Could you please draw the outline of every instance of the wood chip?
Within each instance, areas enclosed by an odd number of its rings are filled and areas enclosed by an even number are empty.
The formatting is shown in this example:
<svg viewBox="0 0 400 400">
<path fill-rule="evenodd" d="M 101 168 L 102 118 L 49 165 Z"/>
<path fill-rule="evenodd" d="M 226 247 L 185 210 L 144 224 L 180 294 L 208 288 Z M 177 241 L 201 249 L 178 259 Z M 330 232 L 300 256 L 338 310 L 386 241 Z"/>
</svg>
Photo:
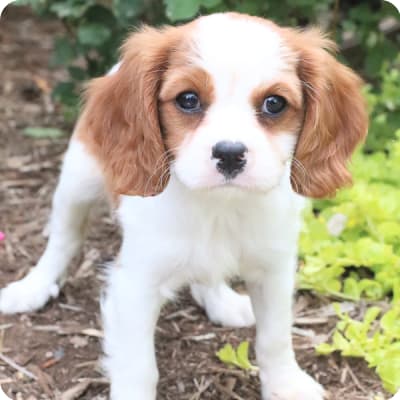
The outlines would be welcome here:
<svg viewBox="0 0 400 400">
<path fill-rule="evenodd" d="M 33 366 L 32 368 L 38 378 L 38 382 L 42 389 L 49 397 L 50 398 L 52 398 L 54 394 L 54 390 L 52 390 L 52 386 L 54 385 L 54 381 L 53 380 L 49 375 L 44 372 L 37 366 Z"/>
<path fill-rule="evenodd" d="M 93 337 L 102 338 L 103 338 L 104 335 L 103 332 L 97 329 L 92 328 L 88 328 L 80 331 L 81 334 Z"/>
<path fill-rule="evenodd" d="M 70 343 L 74 346 L 73 347 L 76 349 L 88 346 L 89 340 L 87 336 L 80 336 L 76 335 L 69 338 Z"/>
<path fill-rule="evenodd" d="M 319 325 L 326 324 L 328 321 L 329 323 L 329 318 L 325 317 L 296 317 L 294 323 L 297 325 Z"/>
<path fill-rule="evenodd" d="M 10 328 L 15 324 L 11 323 L 7 323 L 9 324 L 4 324 L 0 325 L 0 331 L 2 331 Z"/>
<path fill-rule="evenodd" d="M 206 341 L 211 340 L 216 338 L 216 334 L 214 333 L 207 333 L 207 334 L 192 336 L 187 336 L 182 339 L 187 340 L 189 340 L 197 342 Z"/>
<path fill-rule="evenodd" d="M 357 377 L 351 368 L 349 364 L 345 360 L 345 365 L 351 378 L 359 390 L 360 389 L 363 393 L 367 394 L 368 392 L 368 390 L 362 385 Z"/>
<path fill-rule="evenodd" d="M 179 310 L 168 315 L 163 318 L 166 320 L 170 320 L 178 318 L 183 318 L 191 321 L 195 321 L 198 320 L 198 316 L 194 316 L 190 313 L 192 313 L 196 310 L 195 307 L 189 307 L 183 310 Z"/>
<path fill-rule="evenodd" d="M 91 249 L 85 256 L 84 260 L 79 267 L 73 278 L 74 279 L 80 279 L 85 278 L 95 273 L 94 267 L 97 262 L 100 258 L 100 251 L 96 249 Z"/>
<path fill-rule="evenodd" d="M 236 400 L 246 400 L 244 399 L 228 388 L 222 385 L 217 382 L 213 382 L 217 389 L 221 392 L 228 395 L 232 398 Z"/>
<path fill-rule="evenodd" d="M 52 325 L 36 325 L 32 329 L 37 331 L 54 332 L 60 335 L 74 335 L 79 334 L 94 337 L 103 338 L 103 332 L 97 329 L 93 328 L 83 328 L 77 325 L 64 326 Z"/>
<path fill-rule="evenodd" d="M 79 312 L 83 312 L 85 311 L 82 307 L 70 305 L 68 304 L 59 303 L 58 306 L 63 309 L 69 310 L 70 311 Z"/>
<path fill-rule="evenodd" d="M 292 333 L 295 335 L 304 337 L 313 338 L 315 337 L 315 332 L 311 330 L 307 330 L 295 327 L 292 327 Z"/>
<path fill-rule="evenodd" d="M 0 379 L 0 386 L 4 384 L 14 383 L 13 382 L 15 381 L 11 378 L 3 378 L 5 379 Z"/>
<path fill-rule="evenodd" d="M 90 381 L 86 380 L 79 383 L 61 394 L 60 400 L 73 400 L 77 399 L 87 390 L 91 383 Z"/>
</svg>

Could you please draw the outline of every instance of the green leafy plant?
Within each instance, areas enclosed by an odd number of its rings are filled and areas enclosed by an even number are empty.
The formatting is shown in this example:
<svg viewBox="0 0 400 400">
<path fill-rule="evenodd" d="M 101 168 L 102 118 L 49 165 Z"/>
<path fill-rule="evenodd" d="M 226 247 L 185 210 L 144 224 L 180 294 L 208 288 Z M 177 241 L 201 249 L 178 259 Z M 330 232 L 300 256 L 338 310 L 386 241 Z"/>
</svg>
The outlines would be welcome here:
<svg viewBox="0 0 400 400">
<path fill-rule="evenodd" d="M 258 367 L 252 365 L 249 359 L 249 342 L 245 341 L 240 343 L 236 350 L 234 349 L 231 344 L 226 344 L 223 348 L 219 350 L 216 354 L 220 361 L 228 365 L 233 366 L 246 371 L 258 371 Z"/>
<path fill-rule="evenodd" d="M 385 389 L 394 394 L 400 387 L 400 304 L 398 304 L 390 310 L 382 314 L 382 310 L 378 307 L 370 307 L 366 312 L 362 321 L 353 320 L 349 315 L 341 312 L 340 307 L 337 303 L 335 309 L 340 320 L 333 335 L 331 344 L 322 344 L 317 347 L 317 353 L 327 355 L 336 351 L 340 352 L 343 356 L 363 358 L 367 361 L 370 367 L 375 369 L 382 380 Z"/>
<path fill-rule="evenodd" d="M 364 150 L 368 152 L 379 150 L 386 150 L 387 145 L 393 138 L 393 134 L 400 126 L 400 53 L 398 50 L 398 55 L 396 59 L 384 61 L 379 74 L 380 80 L 380 85 L 377 89 L 370 85 L 366 86 L 366 97 L 371 111 L 370 124 L 370 132 Z"/>
<path fill-rule="evenodd" d="M 300 287 L 315 290 L 341 299 L 354 300 L 366 299 L 373 302 L 379 300 L 389 299 L 393 307 L 384 313 L 376 306 L 369 307 L 360 321 L 352 318 L 340 311 L 340 307 L 336 306 L 339 321 L 330 342 L 318 346 L 317 352 L 327 355 L 337 351 L 347 357 L 359 357 L 365 359 L 369 366 L 375 370 L 382 380 L 384 387 L 392 393 L 400 389 L 400 184 L 400 130 L 394 135 L 396 140 L 389 142 L 385 151 L 369 154 L 357 153 L 353 161 L 352 170 L 355 182 L 354 186 L 341 192 L 333 199 L 315 202 L 306 212 L 306 222 L 300 242 L 302 265 L 299 274 Z"/>
<path fill-rule="evenodd" d="M 382 299 L 385 295 L 392 295 L 396 299 L 400 299 L 400 190 L 399 186 L 400 168 L 400 131 L 397 131 L 397 139 L 388 148 L 387 152 L 378 152 L 366 155 L 359 152 L 354 158 L 352 168 L 355 184 L 350 188 L 342 191 L 333 199 L 313 203 L 314 210 L 308 209 L 305 216 L 306 222 L 300 241 L 302 264 L 299 276 L 300 287 L 315 290 L 348 300 L 358 300 L 363 297 L 372 300 Z M 343 219 L 343 225 L 338 232 L 332 232 L 332 225 L 339 216 Z"/>
</svg>

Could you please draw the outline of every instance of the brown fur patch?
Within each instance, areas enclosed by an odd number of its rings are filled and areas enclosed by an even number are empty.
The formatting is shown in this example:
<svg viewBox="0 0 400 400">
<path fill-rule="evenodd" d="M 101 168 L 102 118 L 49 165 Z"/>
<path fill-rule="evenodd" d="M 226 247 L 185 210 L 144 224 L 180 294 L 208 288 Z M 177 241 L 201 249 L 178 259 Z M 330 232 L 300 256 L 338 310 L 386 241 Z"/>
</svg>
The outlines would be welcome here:
<svg viewBox="0 0 400 400">
<path fill-rule="evenodd" d="M 305 100 L 305 113 L 303 127 L 297 145 L 295 153 L 295 160 L 292 167 L 292 182 L 294 190 L 303 195 L 316 198 L 334 195 L 336 190 L 351 183 L 351 176 L 347 168 L 348 162 L 357 145 L 365 139 L 368 127 L 368 117 L 365 101 L 361 92 L 362 80 L 350 69 L 337 61 L 330 53 L 336 49 L 336 45 L 319 31 L 315 29 L 300 31 L 292 29 L 282 29 L 282 34 L 292 48 L 296 50 L 299 58 L 298 73 L 302 83 Z"/>
<path fill-rule="evenodd" d="M 168 71 L 166 75 L 160 95 L 160 117 L 166 139 L 167 147 L 171 153 L 176 154 L 176 150 L 188 134 L 192 133 L 199 125 L 202 121 L 208 107 L 214 100 L 214 91 L 212 79 L 207 72 L 197 67 L 185 66 Z M 175 100 L 178 94 L 187 91 L 195 91 L 199 96 L 202 107 L 202 112 L 192 114 L 183 112 L 176 107 Z M 182 59 L 180 65 L 184 64 Z"/>
<path fill-rule="evenodd" d="M 291 74 L 286 74 L 280 81 L 273 85 L 268 87 L 261 87 L 256 89 L 253 93 L 251 101 L 257 113 L 258 119 L 262 126 L 264 126 L 268 134 L 289 133 L 298 134 L 303 118 L 303 98 L 300 81 L 295 73 Z M 265 98 L 272 95 L 276 95 L 284 97 L 287 101 L 287 105 L 285 110 L 280 115 L 273 117 L 266 115 L 261 111 Z"/>
<path fill-rule="evenodd" d="M 86 94 L 86 102 L 77 136 L 97 158 L 103 168 L 106 182 L 110 191 L 122 194 L 141 195 L 152 195 L 162 191 L 168 179 L 168 161 L 165 144 L 162 137 L 159 119 L 158 96 L 163 76 L 168 67 L 171 53 L 180 46 L 185 33 L 191 25 L 180 27 L 170 27 L 161 29 L 145 28 L 129 37 L 122 49 L 122 63 L 117 73 L 92 80 Z"/>
</svg>

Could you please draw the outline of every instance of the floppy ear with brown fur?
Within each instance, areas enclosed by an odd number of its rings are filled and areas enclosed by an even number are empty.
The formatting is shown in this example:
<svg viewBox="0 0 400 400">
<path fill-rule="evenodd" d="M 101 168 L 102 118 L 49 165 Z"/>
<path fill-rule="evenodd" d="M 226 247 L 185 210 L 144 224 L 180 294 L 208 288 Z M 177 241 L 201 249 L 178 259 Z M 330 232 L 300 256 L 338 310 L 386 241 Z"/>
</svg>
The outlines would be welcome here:
<svg viewBox="0 0 400 400">
<path fill-rule="evenodd" d="M 110 190 L 115 193 L 147 196 L 161 192 L 165 186 L 169 176 L 168 163 L 158 115 L 158 94 L 163 72 L 167 67 L 169 54 L 177 38 L 176 28 L 169 27 L 161 30 L 145 27 L 140 31 L 131 35 L 122 47 L 122 62 L 117 72 L 94 80 L 90 83 L 86 93 L 86 102 L 81 121 L 78 126 L 78 134 L 98 160 L 104 171 L 106 182 Z"/>
<path fill-rule="evenodd" d="M 348 161 L 356 147 L 366 137 L 368 126 L 368 119 L 366 105 L 361 92 L 362 80 L 350 69 L 337 61 L 330 53 L 335 47 L 334 43 L 326 38 L 318 30 L 312 29 L 304 32 L 290 31 L 295 37 L 293 42 L 297 46 L 299 55 L 298 73 L 303 84 L 305 101 L 305 111 L 303 127 L 296 147 L 292 169 L 292 186 L 296 192 L 309 197 L 318 198 L 334 195 L 336 190 L 351 183 L 351 176 L 347 168 Z"/>
</svg>

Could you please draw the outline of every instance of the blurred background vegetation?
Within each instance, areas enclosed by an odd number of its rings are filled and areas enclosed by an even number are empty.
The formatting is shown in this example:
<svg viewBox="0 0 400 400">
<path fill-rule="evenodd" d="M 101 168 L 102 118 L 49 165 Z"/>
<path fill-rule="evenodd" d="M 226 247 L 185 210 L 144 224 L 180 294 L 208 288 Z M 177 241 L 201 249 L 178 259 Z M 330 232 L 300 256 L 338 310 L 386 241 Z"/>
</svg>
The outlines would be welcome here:
<svg viewBox="0 0 400 400">
<path fill-rule="evenodd" d="M 263 16 L 287 26 L 318 25 L 331 34 L 341 48 L 340 58 L 360 73 L 366 82 L 365 93 L 370 111 L 370 128 L 367 143 L 354 157 L 352 169 L 356 184 L 352 188 L 341 191 L 335 199 L 314 202 L 306 214 L 306 223 L 300 243 L 301 266 L 299 276 L 299 288 L 314 290 L 341 301 L 367 301 L 363 320 L 355 320 L 338 310 L 339 321 L 330 344 L 323 344 L 318 350 L 323 355 L 339 350 L 344 356 L 363 357 L 380 376 L 386 389 L 392 392 L 400 389 L 400 105 L 400 15 L 391 4 L 382 0 L 92 0 L 18 0 L 19 4 L 28 5 L 43 18 L 58 18 L 65 27 L 64 34 L 54 38 L 55 46 L 51 64 L 68 68 L 70 78 L 56 87 L 53 95 L 63 106 L 65 117 L 72 120 L 76 117 L 79 105 L 79 95 L 83 82 L 91 77 L 101 75 L 116 62 L 120 45 L 127 32 L 144 23 L 155 25 L 180 23 L 208 13 L 233 10 Z"/>
<path fill-rule="evenodd" d="M 330 33 L 339 44 L 342 50 L 341 55 L 347 63 L 358 70 L 369 84 L 366 89 L 372 113 L 372 132 L 379 132 L 379 137 L 370 134 L 366 150 L 385 149 L 387 140 L 393 138 L 393 132 L 400 122 L 400 104 L 399 54 L 400 40 L 400 22 L 396 9 L 389 3 L 379 0 L 121 0 L 18 0 L 17 3 L 31 6 L 36 13 L 45 18 L 59 18 L 62 22 L 66 33 L 55 38 L 55 49 L 52 61 L 53 66 L 67 66 L 71 79 L 59 84 L 54 93 L 55 98 L 64 104 L 67 118 L 75 119 L 81 83 L 91 77 L 102 74 L 116 62 L 118 55 L 118 49 L 127 32 L 144 23 L 159 25 L 167 23 L 180 23 L 208 13 L 233 10 L 264 16 L 281 24 L 291 26 L 305 26 L 311 24 L 317 24 Z"/>
</svg>

